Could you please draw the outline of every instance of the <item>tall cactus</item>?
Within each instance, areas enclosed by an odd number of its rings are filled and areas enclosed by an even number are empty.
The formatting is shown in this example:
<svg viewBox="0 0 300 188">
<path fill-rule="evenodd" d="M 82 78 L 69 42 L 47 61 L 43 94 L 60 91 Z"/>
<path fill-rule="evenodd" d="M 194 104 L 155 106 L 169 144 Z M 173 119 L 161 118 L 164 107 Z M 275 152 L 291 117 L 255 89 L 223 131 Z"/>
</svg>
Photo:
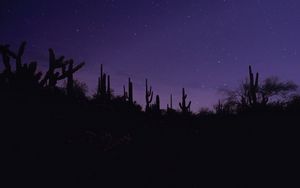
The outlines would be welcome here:
<svg viewBox="0 0 300 188">
<path fill-rule="evenodd" d="M 125 85 L 123 85 L 123 97 L 124 101 L 129 103 L 130 104 L 134 104 L 133 99 L 133 85 L 130 78 L 128 78 L 128 91 L 127 93 Z"/>
<path fill-rule="evenodd" d="M 22 60 L 21 62 L 22 58 L 23 55 L 25 50 L 26 42 L 22 42 L 21 46 L 19 47 L 18 52 L 15 56 L 16 62 L 16 72 L 19 73 L 17 72 L 21 71 L 22 65 Z"/>
<path fill-rule="evenodd" d="M 182 102 L 179 103 L 179 105 L 183 113 L 187 113 L 190 112 L 191 101 L 189 101 L 188 105 L 186 102 L 187 95 L 185 94 L 185 90 L 186 89 L 182 88 Z"/>
<path fill-rule="evenodd" d="M 100 70 L 100 77 L 98 79 L 98 83 L 97 96 L 100 96 L 105 98 L 106 99 L 110 99 L 111 97 L 110 80 L 110 75 L 107 75 L 107 74 L 103 72 L 103 66 L 101 63 Z"/>
<path fill-rule="evenodd" d="M 10 57 L 11 58 L 15 59 L 16 65 L 15 64 L 16 69 L 14 78 L 23 83 L 22 84 L 26 83 L 29 84 L 31 83 L 34 84 L 38 83 L 43 73 L 39 72 L 36 73 L 37 67 L 37 63 L 35 62 L 31 62 L 27 65 L 26 63 L 22 64 L 22 57 L 24 53 L 26 45 L 26 42 L 22 42 L 16 54 L 15 52 L 14 52 L 9 49 L 9 45 L 0 45 L 0 52 L 2 55 L 4 65 L 5 69 L 4 72 L 10 74 L 12 73 L 10 61 Z"/>
<path fill-rule="evenodd" d="M 4 72 L 9 73 L 11 73 L 10 57 L 9 50 L 9 45 L 0 45 L 0 52 L 2 55 L 2 60 L 5 68 Z"/>
<path fill-rule="evenodd" d="M 129 104 L 133 104 L 133 85 L 130 78 L 128 80 L 128 100 Z"/>
<path fill-rule="evenodd" d="M 5 50 L 7 54 L 8 55 L 15 59 L 16 61 L 16 71 L 17 73 L 21 71 L 22 67 L 22 57 L 24 53 L 26 44 L 26 42 L 22 42 L 17 52 L 18 53 L 15 53 L 9 50 L 9 46 L 7 44 L 6 46 L 6 50 Z"/>
<path fill-rule="evenodd" d="M 126 88 L 124 84 L 123 87 L 123 98 L 124 102 L 126 102 L 128 98 L 128 91 L 127 93 Z"/>
<path fill-rule="evenodd" d="M 40 84 L 43 86 L 45 85 L 50 88 L 56 87 L 55 86 L 58 80 L 59 74 L 59 72 L 55 72 L 56 69 L 61 68 L 62 68 L 63 73 L 65 70 L 66 64 L 65 66 L 64 56 L 61 56 L 61 57 L 57 59 L 55 56 L 55 54 L 54 50 L 50 48 L 48 51 L 49 53 L 49 65 L 48 70 L 45 75 Z"/>
<path fill-rule="evenodd" d="M 151 102 L 152 102 L 153 97 L 153 93 L 151 85 L 149 90 L 148 87 L 148 81 L 146 78 L 146 88 L 145 92 L 146 106 L 146 111 L 149 111 Z"/>
<path fill-rule="evenodd" d="M 156 95 L 156 99 L 155 103 L 156 111 L 158 111 L 159 113 L 160 109 L 160 99 L 159 95 Z"/>
<path fill-rule="evenodd" d="M 257 105 L 257 94 L 259 89 L 258 82 L 259 75 L 260 74 L 256 73 L 255 80 L 254 79 L 254 74 L 252 73 L 252 69 L 250 65 L 249 67 L 249 83 L 248 100 L 250 105 L 253 106 Z"/>
<path fill-rule="evenodd" d="M 67 93 L 70 94 L 72 93 L 74 83 L 73 74 L 81 68 L 82 68 L 85 63 L 81 63 L 75 66 L 73 60 L 64 61 L 64 57 L 56 58 L 55 54 L 53 49 L 49 49 L 49 65 L 48 70 L 40 82 L 42 75 L 41 71 L 36 73 L 37 69 L 37 62 L 30 62 L 29 64 L 23 63 L 22 65 L 22 57 L 25 50 L 26 42 L 23 42 L 18 49 L 17 53 L 10 51 L 8 45 L 0 45 L 0 52 L 1 52 L 6 73 L 13 73 L 11 69 L 10 61 L 10 57 L 16 60 L 16 70 L 14 73 L 14 80 L 16 80 L 22 85 L 26 84 L 27 86 L 32 85 L 44 87 L 45 85 L 50 88 L 54 88 L 59 80 L 67 78 Z"/>
<path fill-rule="evenodd" d="M 48 70 L 46 74 L 40 83 L 43 87 L 46 83 L 49 88 L 54 88 L 59 80 L 63 80 L 63 79 L 67 78 L 67 89 L 70 93 L 72 88 L 73 90 L 73 74 L 77 71 L 84 66 L 85 63 L 83 62 L 79 64 L 74 67 L 74 63 L 72 59 L 70 60 L 64 61 L 64 56 L 59 57 L 61 58 L 57 58 L 56 59 L 55 54 L 53 49 L 49 49 L 49 66 Z M 61 69 L 61 72 L 55 70 L 57 69 Z M 68 69 L 65 68 L 68 66 Z"/>
<path fill-rule="evenodd" d="M 107 91 L 107 97 L 109 101 L 111 99 L 111 95 L 110 82 L 110 75 L 108 75 L 107 78 L 107 89 L 106 93 Z"/>
<path fill-rule="evenodd" d="M 173 105 L 172 94 L 170 94 L 170 104 L 167 104 L 167 110 L 172 110 L 173 109 Z"/>
<path fill-rule="evenodd" d="M 67 75 L 67 93 L 68 95 L 72 95 L 73 91 L 73 87 L 74 83 L 73 74 L 72 75 L 71 73 Z M 73 68 L 73 60 L 71 60 L 68 67 L 68 72 L 70 72 Z"/>
</svg>

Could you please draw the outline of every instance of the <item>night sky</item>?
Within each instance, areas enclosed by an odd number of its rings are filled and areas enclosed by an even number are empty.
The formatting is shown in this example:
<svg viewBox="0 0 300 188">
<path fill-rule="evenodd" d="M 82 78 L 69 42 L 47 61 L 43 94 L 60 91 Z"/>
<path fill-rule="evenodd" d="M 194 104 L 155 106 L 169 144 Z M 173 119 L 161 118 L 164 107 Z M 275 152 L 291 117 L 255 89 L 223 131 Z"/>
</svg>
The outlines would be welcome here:
<svg viewBox="0 0 300 188">
<path fill-rule="evenodd" d="M 292 80 L 300 85 L 300 0 L 294 0 L 71 0 L 25 0 L 1 0 L 0 9 L 0 43 L 9 43 L 15 50 L 22 41 L 27 40 L 26 58 L 38 61 L 41 69 L 45 69 L 48 65 L 48 47 L 54 48 L 58 54 L 74 59 L 77 63 L 85 61 L 87 65 L 75 76 L 88 84 L 90 94 L 95 92 L 101 62 L 106 70 L 111 76 L 112 86 L 116 94 L 121 94 L 123 84 L 127 84 L 127 77 L 131 77 L 134 84 L 134 96 L 139 103 L 144 104 L 144 79 L 147 78 L 152 86 L 155 94 L 160 94 L 162 102 L 162 107 L 165 107 L 169 94 L 173 94 L 176 107 L 181 95 L 181 88 L 185 87 L 194 111 L 198 110 L 202 107 L 211 107 L 221 96 L 219 90 L 223 88 L 236 88 L 247 75 L 247 67 L 251 64 L 254 70 L 259 72 L 263 78 L 274 75 L 284 80 Z"/>
</svg>

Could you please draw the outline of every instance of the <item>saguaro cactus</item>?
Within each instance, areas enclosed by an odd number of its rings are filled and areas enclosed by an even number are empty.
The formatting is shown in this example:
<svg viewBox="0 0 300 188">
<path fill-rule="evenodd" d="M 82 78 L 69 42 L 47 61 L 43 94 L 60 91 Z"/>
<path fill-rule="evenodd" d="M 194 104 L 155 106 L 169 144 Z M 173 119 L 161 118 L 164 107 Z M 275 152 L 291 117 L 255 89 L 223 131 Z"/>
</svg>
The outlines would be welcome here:
<svg viewBox="0 0 300 188">
<path fill-rule="evenodd" d="M 18 52 L 15 56 L 14 58 L 16 59 L 16 72 L 19 73 L 17 72 L 21 71 L 22 65 L 22 60 L 21 62 L 22 58 L 23 55 L 25 50 L 26 42 L 22 42 L 21 46 L 19 47 Z"/>
<path fill-rule="evenodd" d="M 97 96 L 99 96 L 103 97 L 107 99 L 110 99 L 111 97 L 110 80 L 110 75 L 107 75 L 107 74 L 103 72 L 103 66 L 101 63 L 100 73 L 100 77 L 98 79 L 98 83 Z"/>
<path fill-rule="evenodd" d="M 2 54 L 2 58 L 5 69 L 4 72 L 9 73 L 11 73 L 10 57 L 9 52 L 9 45 L 0 45 L 0 53 Z"/>
<path fill-rule="evenodd" d="M 133 85 L 130 78 L 128 80 L 128 100 L 130 104 L 133 104 Z"/>
<path fill-rule="evenodd" d="M 157 111 L 160 111 L 160 99 L 159 95 L 156 95 L 156 97 L 155 106 Z"/>
<path fill-rule="evenodd" d="M 149 111 L 150 105 L 152 101 L 153 97 L 153 93 L 151 85 L 149 90 L 148 87 L 148 82 L 146 78 L 146 88 L 145 92 L 146 106 L 146 111 Z"/>
<path fill-rule="evenodd" d="M 259 89 L 258 82 L 259 75 L 260 74 L 256 73 L 255 79 L 254 81 L 254 76 L 252 72 L 251 66 L 249 66 L 249 77 L 250 81 L 249 79 L 248 98 L 249 104 L 253 106 L 257 105 L 257 94 Z"/>
<path fill-rule="evenodd" d="M 170 94 L 170 104 L 167 104 L 167 110 L 172 110 L 173 108 L 172 94 Z"/>
<path fill-rule="evenodd" d="M 108 75 L 107 78 L 107 92 L 106 90 L 107 95 L 107 99 L 110 100 L 111 99 L 111 95 L 110 82 L 110 75 Z"/>
<path fill-rule="evenodd" d="M 130 78 L 128 78 L 128 93 L 126 90 L 125 84 L 123 87 L 123 98 L 126 103 L 126 100 L 129 104 L 133 104 L 134 103 L 133 100 L 133 85 Z"/>
<path fill-rule="evenodd" d="M 123 87 L 123 98 L 125 102 L 127 101 L 128 97 L 128 93 L 126 92 L 126 88 L 124 84 Z"/>
<path fill-rule="evenodd" d="M 49 51 L 49 66 L 48 70 L 46 74 L 40 83 L 43 87 L 46 83 L 49 88 L 52 88 L 56 86 L 57 81 L 62 80 L 66 78 L 68 78 L 67 83 L 67 89 L 70 93 L 71 88 L 73 88 L 73 74 L 77 71 L 84 66 L 85 63 L 83 62 L 79 64 L 74 67 L 74 63 L 72 59 L 70 60 L 64 61 L 64 55 L 57 59 L 55 56 L 54 50 L 50 48 Z M 61 69 L 61 72 L 57 71 L 55 73 L 56 69 Z M 66 69 L 67 65 L 68 67 L 67 71 Z"/>
<path fill-rule="evenodd" d="M 186 102 L 187 95 L 185 94 L 185 90 L 186 89 L 182 88 L 182 102 L 179 103 L 179 105 L 183 113 L 187 113 L 190 112 L 191 101 L 189 101 L 188 105 Z"/>
<path fill-rule="evenodd" d="M 22 85 L 27 84 L 37 84 L 41 78 L 42 74 L 43 73 L 39 72 L 36 73 L 37 67 L 37 63 L 35 62 L 31 62 L 27 65 L 26 63 L 22 64 L 22 57 L 24 53 L 26 44 L 26 42 L 22 42 L 16 54 L 15 52 L 14 52 L 9 49 L 9 45 L 0 45 L 0 53 L 2 54 L 3 62 L 5 68 L 4 72 L 8 75 L 12 73 L 11 65 L 10 62 L 10 58 L 11 58 L 15 59 L 16 65 L 16 69 L 14 79 L 20 81 L 19 83 L 23 82 L 22 83 Z"/>
</svg>

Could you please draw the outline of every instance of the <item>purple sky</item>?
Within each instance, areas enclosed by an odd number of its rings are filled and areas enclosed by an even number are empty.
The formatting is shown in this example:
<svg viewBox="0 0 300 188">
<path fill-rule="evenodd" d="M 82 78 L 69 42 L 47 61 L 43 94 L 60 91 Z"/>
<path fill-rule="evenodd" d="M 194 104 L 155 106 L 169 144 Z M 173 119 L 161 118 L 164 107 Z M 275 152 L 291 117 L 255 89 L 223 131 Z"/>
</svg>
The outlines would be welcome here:
<svg viewBox="0 0 300 188">
<path fill-rule="evenodd" d="M 72 58 L 77 62 L 86 61 L 86 66 L 75 76 L 88 84 L 90 93 L 95 92 L 96 84 L 101 62 L 111 76 L 112 86 L 116 94 L 122 93 L 122 84 L 127 84 L 127 77 L 131 77 L 134 84 L 135 98 L 139 103 L 144 104 L 144 79 L 147 78 L 152 86 L 155 94 L 160 94 L 163 107 L 165 107 L 169 94 L 173 94 L 176 107 L 180 98 L 181 88 L 185 86 L 188 98 L 192 100 L 192 109 L 196 111 L 203 107 L 210 107 L 221 97 L 218 91 L 223 87 L 234 88 L 247 76 L 247 66 L 251 64 L 255 71 L 259 72 L 263 78 L 274 75 L 278 76 L 283 80 L 292 80 L 300 84 L 300 12 L 300 0 L 294 0 L 71 0 L 28 0 L 24 1 L 16 0 L 2 0 L 0 7 L 0 43 L 10 43 L 14 49 L 24 40 L 28 41 L 26 57 L 39 61 L 41 67 L 46 67 L 48 59 L 48 48 L 52 47 L 59 54 Z"/>
</svg>

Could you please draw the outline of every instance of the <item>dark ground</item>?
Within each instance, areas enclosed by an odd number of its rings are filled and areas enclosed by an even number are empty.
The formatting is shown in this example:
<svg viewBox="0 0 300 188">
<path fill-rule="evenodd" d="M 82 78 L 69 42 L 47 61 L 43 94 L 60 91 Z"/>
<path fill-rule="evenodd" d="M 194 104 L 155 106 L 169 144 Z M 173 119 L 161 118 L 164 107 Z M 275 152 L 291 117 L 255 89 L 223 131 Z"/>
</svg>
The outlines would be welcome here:
<svg viewBox="0 0 300 188">
<path fill-rule="evenodd" d="M 1 120 L 1 130 L 4 146 L 2 152 L 5 173 L 3 178 L 7 183 L 5 187 L 22 187 L 26 186 L 47 187 L 275 187 L 289 187 L 295 183 L 297 170 L 299 139 L 299 117 L 297 113 L 289 114 L 263 113 L 221 116 L 211 115 L 201 117 L 175 114 L 170 114 L 163 116 L 151 115 L 136 111 L 121 112 L 105 110 L 95 110 L 86 104 L 58 103 L 44 103 L 34 104 L 24 102 L 6 105 L 2 100 Z"/>
</svg>

